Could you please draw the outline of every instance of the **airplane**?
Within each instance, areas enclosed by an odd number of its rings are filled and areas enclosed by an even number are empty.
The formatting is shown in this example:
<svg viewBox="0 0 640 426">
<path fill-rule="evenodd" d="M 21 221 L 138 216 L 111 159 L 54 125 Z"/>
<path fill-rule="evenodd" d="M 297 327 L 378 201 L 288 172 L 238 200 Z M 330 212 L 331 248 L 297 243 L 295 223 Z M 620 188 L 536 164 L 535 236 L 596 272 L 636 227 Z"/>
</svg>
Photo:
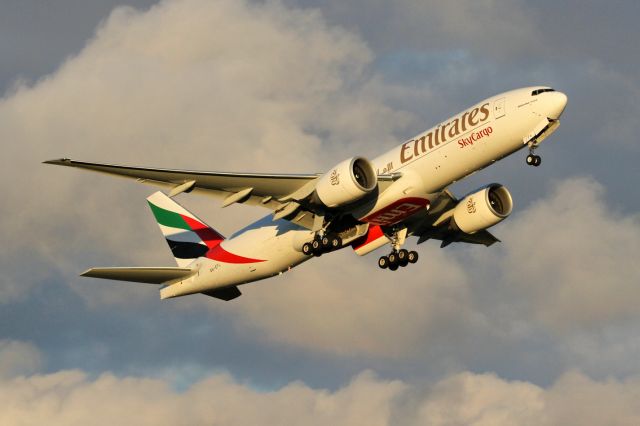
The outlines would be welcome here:
<svg viewBox="0 0 640 426">
<path fill-rule="evenodd" d="M 72 167 L 135 179 L 139 182 L 165 188 L 168 192 L 157 191 L 146 199 L 177 263 L 177 267 L 90 268 L 81 276 L 146 283 L 160 284 L 160 299 L 200 293 L 227 301 L 242 295 L 237 286 L 281 274 L 314 257 L 351 246 L 357 255 L 363 256 L 383 246 L 391 246 L 391 252 L 378 258 L 378 267 L 393 271 L 417 262 L 419 253 L 402 248 L 408 237 L 418 237 L 417 244 L 433 239 L 441 241 L 441 248 L 457 241 L 488 246 L 500 241 L 486 229 L 508 218 L 513 208 L 512 196 L 504 185 L 492 183 L 458 199 L 447 188 L 452 184 L 524 148 L 528 149 L 526 164 L 538 167 L 542 158 L 534 153 L 541 142 L 557 129 L 567 102 L 566 94 L 543 85 L 512 90 L 486 99 L 433 127 L 372 160 L 357 155 L 342 161 L 323 174 L 272 174 L 215 172 L 150 168 L 75 161 L 65 158 L 44 163 Z M 173 197 L 183 193 L 210 194 L 222 200 L 222 207 L 239 203 L 271 209 L 272 213 L 226 238 L 175 201 Z"/>
</svg>

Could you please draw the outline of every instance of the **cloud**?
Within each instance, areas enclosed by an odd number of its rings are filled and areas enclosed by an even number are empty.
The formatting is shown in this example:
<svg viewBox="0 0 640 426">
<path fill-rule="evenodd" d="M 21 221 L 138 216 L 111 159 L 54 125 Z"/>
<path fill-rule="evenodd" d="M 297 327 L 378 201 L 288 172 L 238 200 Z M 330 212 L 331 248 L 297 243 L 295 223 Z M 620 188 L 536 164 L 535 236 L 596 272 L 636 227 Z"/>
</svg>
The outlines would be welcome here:
<svg viewBox="0 0 640 426">
<path fill-rule="evenodd" d="M 145 12 L 126 7 L 116 8 L 80 53 L 64 62 L 57 71 L 30 86 L 20 84 L 0 101 L 0 139 L 12 142 L 4 145 L 0 168 L 4 181 L 20 182 L 5 188 L 0 229 L 4 240 L 14 242 L 0 248 L 3 265 L 20 265 L 29 254 L 40 261 L 33 279 L 22 274 L 3 276 L 0 293 L 3 303 L 23 297 L 38 283 L 51 278 L 51 270 L 74 282 L 76 272 L 104 258 L 122 264 L 167 262 L 170 256 L 146 249 L 161 242 L 143 202 L 151 190 L 132 183 L 40 165 L 43 160 L 65 156 L 87 160 L 208 170 L 300 172 L 320 171 L 352 154 L 376 155 L 371 146 L 395 139 L 391 134 L 411 117 L 388 107 L 374 94 L 375 79 L 368 70 L 373 54 L 357 36 L 326 24 L 318 12 L 287 8 L 277 2 L 254 3 L 231 1 L 184 0 L 163 2 Z M 238 220 L 248 220 L 256 215 L 241 207 L 217 213 L 212 223 L 226 232 L 233 230 Z M 125 299 L 133 294 L 121 287 Z"/>
<path fill-rule="evenodd" d="M 420 424 L 442 425 L 447 424 L 489 425 L 558 425 L 611 424 L 630 425 L 636 423 L 640 418 L 640 411 L 634 401 L 640 388 L 640 382 L 637 378 L 621 381 L 609 380 L 602 382 L 597 382 L 576 371 L 571 371 L 564 374 L 548 389 L 542 388 L 527 382 L 517 381 L 507 381 L 492 374 L 477 374 L 465 372 L 445 379 L 436 384 L 425 401 L 421 404 L 419 412 Z"/>
<path fill-rule="evenodd" d="M 431 57 L 445 64 L 432 88 L 403 83 L 402 72 L 393 86 L 376 74 L 376 55 L 358 35 L 327 23 L 318 11 L 286 7 L 279 3 L 185 0 L 163 2 L 145 13 L 131 8 L 117 8 L 79 54 L 63 63 L 57 71 L 32 85 L 20 85 L 0 101 L 0 140 L 7 141 L 0 159 L 4 188 L 0 229 L 5 244 L 0 249 L 0 302 L 9 304 L 45 287 L 67 283 L 92 309 L 107 312 L 112 304 L 130 307 L 150 302 L 148 288 L 78 280 L 77 273 L 92 265 L 168 264 L 171 260 L 143 200 L 152 190 L 131 183 L 38 164 L 42 160 L 63 156 L 89 160 L 212 170 L 263 171 L 320 171 L 353 154 L 372 156 L 410 134 L 406 129 L 425 126 L 412 115 L 389 105 L 409 97 L 412 102 L 438 104 L 421 110 L 422 118 L 450 108 L 451 96 L 471 96 L 467 87 L 486 95 L 486 86 L 477 84 L 487 73 L 511 78 L 509 69 L 497 75 L 491 58 L 481 63 L 482 73 L 466 67 L 477 58 L 461 55 L 453 48 L 441 53 L 451 37 L 455 47 L 477 42 L 475 50 L 501 56 L 502 43 L 509 45 L 505 57 L 532 43 L 532 20 L 523 14 L 520 2 L 463 3 L 430 9 L 404 3 L 392 29 L 405 22 L 415 42 L 437 49 Z M 458 371 L 470 364 L 517 365 L 539 333 L 570 342 L 558 349 L 558 340 L 551 340 L 549 352 L 565 351 L 559 365 L 577 361 L 602 373 L 636 353 L 634 344 L 599 360 L 584 354 L 603 342 L 618 343 L 634 331 L 602 339 L 597 335 L 638 319 L 632 303 L 637 297 L 638 270 L 632 256 L 639 243 L 637 213 L 622 212 L 608 206 L 613 193 L 588 178 L 560 181 L 537 203 L 521 209 L 493 231 L 505 242 L 500 246 L 438 249 L 432 242 L 420 247 L 421 264 L 393 275 L 375 268 L 376 253 L 361 259 L 348 251 L 318 259 L 268 282 L 246 286 L 243 298 L 228 305 L 199 296 L 163 303 L 160 310 L 178 315 L 193 309 L 232 321 L 239 337 L 283 350 L 294 348 L 307 355 L 343 360 L 392 359 L 397 362 L 429 362 L 431 371 Z M 210 200 L 184 196 L 180 200 L 226 234 L 262 212 L 240 206 L 222 210 Z M 384 26 L 389 24 L 378 13 L 387 10 L 375 5 L 358 11 Z M 502 19 L 493 22 L 492 8 L 498 8 Z M 591 333 L 585 343 L 573 333 Z M 447 90 L 432 90 L 445 80 Z M 457 30 L 457 18 L 468 24 Z M 638 373 L 632 366 L 624 374 Z M 542 348 L 537 357 L 549 356 Z"/>
<path fill-rule="evenodd" d="M 39 350 L 32 344 L 20 341 L 2 339 L 0 342 L 0 378 L 4 378 L 11 377 L 23 374 L 30 374 L 39 370 L 42 363 L 42 357 Z"/>
<path fill-rule="evenodd" d="M 535 24 L 538 13 L 518 0 L 498 0 L 464 1 L 444 3 L 435 1 L 416 2 L 408 0 L 401 0 L 392 4 L 382 1 L 367 2 L 361 1 L 342 2 L 333 0 L 319 2 L 302 2 L 322 9 L 332 22 L 337 22 L 349 28 L 355 26 L 376 49 L 382 51 L 393 49 L 429 50 L 436 53 L 452 48 L 461 50 L 470 49 L 483 54 L 487 54 L 494 58 L 507 59 L 537 50 L 535 41 L 537 37 Z"/>
<path fill-rule="evenodd" d="M 290 272 L 280 279 L 274 279 L 271 286 L 245 286 L 246 297 L 229 312 L 243 329 L 256 331 L 258 336 L 271 341 L 282 342 L 310 350 L 342 355 L 359 356 L 364 355 L 397 358 L 412 358 L 424 353 L 425 346 L 479 328 L 483 322 L 482 316 L 470 307 L 468 280 L 463 268 L 453 259 L 434 247 L 421 252 L 421 273 L 417 274 L 409 268 L 399 271 L 392 276 L 386 271 L 378 270 L 375 263 L 377 253 L 361 260 L 350 250 L 317 259 Z"/>
<path fill-rule="evenodd" d="M 591 179 L 583 178 L 565 180 L 554 187 L 546 198 L 536 202 L 504 227 L 503 237 L 505 242 L 501 261 L 494 256 L 494 260 L 502 266 L 504 284 L 518 289 L 520 297 L 530 302 L 529 309 L 537 320 L 559 330 L 596 327 L 630 318 L 638 318 L 637 306 L 633 301 L 640 297 L 640 288 L 636 285 L 640 280 L 640 268 L 635 255 L 640 249 L 640 216 L 636 213 L 622 212 L 605 198 L 604 187 Z"/>
<path fill-rule="evenodd" d="M 474 346 L 475 336 L 483 336 L 499 346 L 529 339 L 541 331 L 555 336 L 569 362 L 579 362 L 591 371 L 601 371 L 619 362 L 621 354 L 607 354 L 606 368 L 584 355 L 585 332 L 590 345 L 597 346 L 601 339 L 587 333 L 608 331 L 607 346 L 611 348 L 620 335 L 613 328 L 639 320 L 635 302 L 640 296 L 640 269 L 634 257 L 640 248 L 640 225 L 637 214 L 620 211 L 607 201 L 603 187 L 590 178 L 574 178 L 560 182 L 548 189 L 547 196 L 516 212 L 503 224 L 491 231 L 504 241 L 490 248 L 468 246 L 441 249 L 432 241 L 420 247 L 419 265 L 390 274 L 375 268 L 376 253 L 360 259 L 349 250 L 316 259 L 270 281 L 242 287 L 246 296 L 222 308 L 199 300 L 211 310 L 222 310 L 235 321 L 239 331 L 276 344 L 283 343 L 310 351 L 345 356 L 363 356 L 402 359 L 429 358 L 450 368 L 471 361 L 465 354 Z M 632 345 L 620 351 L 636 355 Z"/>
<path fill-rule="evenodd" d="M 382 425 L 388 424 L 392 399 L 406 386 L 399 381 L 378 381 L 371 373 L 363 373 L 343 388 L 335 392 L 313 389 L 300 382 L 293 382 L 275 391 L 259 391 L 238 382 L 225 373 L 206 377 L 183 392 L 175 392 L 167 381 L 137 377 L 117 377 L 106 372 L 93 380 L 82 372 L 70 370 L 51 374 L 17 378 L 0 382 L 0 421 L 4 424 L 34 424 L 67 425 L 86 424 L 105 425 L 117 422 L 157 425 L 175 425 L 220 424 L 229 425 L 302 423 L 312 425 L 340 424 L 349 425 L 363 424 Z"/>
<path fill-rule="evenodd" d="M 133 423 L 142 425 L 207 424 L 242 425 L 246 424 L 371 425 L 513 425 L 568 425 L 601 424 L 632 425 L 640 421 L 637 399 L 640 394 L 640 379 L 596 381 L 577 371 L 568 371 L 546 389 L 528 382 L 505 380 L 492 373 L 479 374 L 467 371 L 454 374 L 433 382 L 419 380 L 409 381 L 381 379 L 372 371 L 364 371 L 334 390 L 311 387 L 298 380 L 270 390 L 259 390 L 225 373 L 207 375 L 183 390 L 177 390 L 166 379 L 135 376 L 116 376 L 108 372 L 92 377 L 79 370 L 64 370 L 53 373 L 0 378 L 0 422 L 4 424 L 36 424 L 63 425 Z"/>
</svg>

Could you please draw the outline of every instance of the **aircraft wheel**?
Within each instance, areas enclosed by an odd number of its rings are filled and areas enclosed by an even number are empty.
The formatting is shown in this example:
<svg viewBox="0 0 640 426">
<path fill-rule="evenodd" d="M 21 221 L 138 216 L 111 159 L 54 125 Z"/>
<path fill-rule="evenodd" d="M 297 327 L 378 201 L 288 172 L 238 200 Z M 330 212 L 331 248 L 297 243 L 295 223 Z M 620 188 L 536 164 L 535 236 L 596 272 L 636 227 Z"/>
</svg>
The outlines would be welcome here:
<svg viewBox="0 0 640 426">
<path fill-rule="evenodd" d="M 535 164 L 535 157 L 533 154 L 529 154 L 526 158 L 526 163 L 529 165 L 534 166 Z"/>
<path fill-rule="evenodd" d="M 322 237 L 321 242 L 322 247 L 326 249 L 330 247 L 331 241 L 330 237 L 326 235 Z"/>
<path fill-rule="evenodd" d="M 322 251 L 322 244 L 320 240 L 314 240 L 311 242 L 311 246 L 314 253 L 318 253 Z"/>
<path fill-rule="evenodd" d="M 389 265 L 390 269 L 394 270 L 396 270 L 391 268 L 394 266 L 395 266 L 397 270 L 398 262 L 398 254 L 394 252 L 392 252 L 392 253 L 388 255 Z"/>
<path fill-rule="evenodd" d="M 312 255 L 313 253 L 312 243 L 306 243 L 304 245 L 303 243 L 302 250 L 303 254 L 308 255 Z"/>
<path fill-rule="evenodd" d="M 342 245 L 342 241 L 341 237 L 337 236 L 335 236 L 331 238 L 330 245 L 331 249 L 335 250 L 336 249 L 340 248 Z"/>
<path fill-rule="evenodd" d="M 408 262 L 408 257 L 409 253 L 406 249 L 402 249 L 398 251 L 398 262 L 399 266 L 403 267 L 407 266 Z"/>
<path fill-rule="evenodd" d="M 405 249 L 402 249 L 397 252 L 398 259 L 401 262 L 405 260 L 407 260 L 409 252 Z"/>
<path fill-rule="evenodd" d="M 533 166 L 537 167 L 540 166 L 541 162 L 541 157 L 537 155 L 535 155 L 534 158 Z"/>
<path fill-rule="evenodd" d="M 415 251 L 410 251 L 408 254 L 408 259 L 407 257 L 408 262 L 413 264 L 417 262 L 418 258 L 419 257 L 417 252 Z"/>
<path fill-rule="evenodd" d="M 385 269 L 389 267 L 389 260 L 387 256 L 381 256 L 378 261 L 378 265 L 381 269 Z"/>
</svg>

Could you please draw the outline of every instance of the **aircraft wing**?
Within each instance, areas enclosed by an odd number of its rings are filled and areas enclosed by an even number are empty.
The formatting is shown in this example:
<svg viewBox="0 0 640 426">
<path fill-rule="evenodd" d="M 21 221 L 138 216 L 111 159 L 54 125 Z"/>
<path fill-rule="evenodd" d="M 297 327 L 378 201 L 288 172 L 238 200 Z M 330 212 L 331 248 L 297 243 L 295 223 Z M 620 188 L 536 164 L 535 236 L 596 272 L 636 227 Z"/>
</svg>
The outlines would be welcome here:
<svg viewBox="0 0 640 426">
<path fill-rule="evenodd" d="M 314 180 L 319 176 L 315 174 L 302 175 L 288 174 L 227 173 L 140 167 L 84 162 L 67 159 L 44 161 L 49 164 L 72 167 L 134 179 L 138 182 L 176 190 L 173 195 L 182 192 L 204 192 L 226 199 L 233 195 L 237 196 L 229 200 L 227 205 L 237 202 L 253 202 L 275 210 L 280 206 L 278 199 L 294 193 L 309 182 Z"/>
<path fill-rule="evenodd" d="M 169 190 L 169 196 L 174 196 L 182 192 L 193 192 L 216 196 L 222 200 L 222 208 L 237 202 L 241 203 L 266 207 L 274 211 L 274 219 L 292 216 L 294 212 L 298 212 L 290 221 L 310 229 L 313 225 L 313 214 L 305 214 L 310 211 L 296 203 L 313 192 L 317 180 L 322 174 L 272 174 L 215 172 L 152 168 L 84 162 L 64 158 L 43 162 L 49 164 L 72 167 L 134 179 L 141 183 L 159 186 Z M 388 175 L 380 175 L 378 180 L 382 191 L 398 177 Z"/>
</svg>

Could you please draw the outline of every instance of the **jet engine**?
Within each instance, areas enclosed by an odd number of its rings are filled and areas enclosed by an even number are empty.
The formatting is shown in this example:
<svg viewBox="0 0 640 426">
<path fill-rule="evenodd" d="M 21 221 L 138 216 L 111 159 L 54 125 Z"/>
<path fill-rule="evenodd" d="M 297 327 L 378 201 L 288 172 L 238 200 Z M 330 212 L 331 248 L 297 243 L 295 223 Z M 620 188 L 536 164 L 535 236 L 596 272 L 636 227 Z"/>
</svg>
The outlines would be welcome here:
<svg viewBox="0 0 640 426">
<path fill-rule="evenodd" d="M 321 176 L 316 185 L 315 189 L 318 200 L 325 206 L 332 208 L 349 204 L 359 200 L 369 193 L 373 192 L 377 185 L 377 175 L 373 167 L 369 161 L 361 157 L 353 157 L 342 162 L 335 166 L 328 172 Z"/>
<path fill-rule="evenodd" d="M 455 208 L 453 214 L 453 221 L 456 227 L 465 233 L 472 234 L 478 231 L 486 229 L 502 221 L 511 213 L 513 205 L 511 194 L 505 186 L 498 184 L 492 184 L 463 198 Z"/>
</svg>

